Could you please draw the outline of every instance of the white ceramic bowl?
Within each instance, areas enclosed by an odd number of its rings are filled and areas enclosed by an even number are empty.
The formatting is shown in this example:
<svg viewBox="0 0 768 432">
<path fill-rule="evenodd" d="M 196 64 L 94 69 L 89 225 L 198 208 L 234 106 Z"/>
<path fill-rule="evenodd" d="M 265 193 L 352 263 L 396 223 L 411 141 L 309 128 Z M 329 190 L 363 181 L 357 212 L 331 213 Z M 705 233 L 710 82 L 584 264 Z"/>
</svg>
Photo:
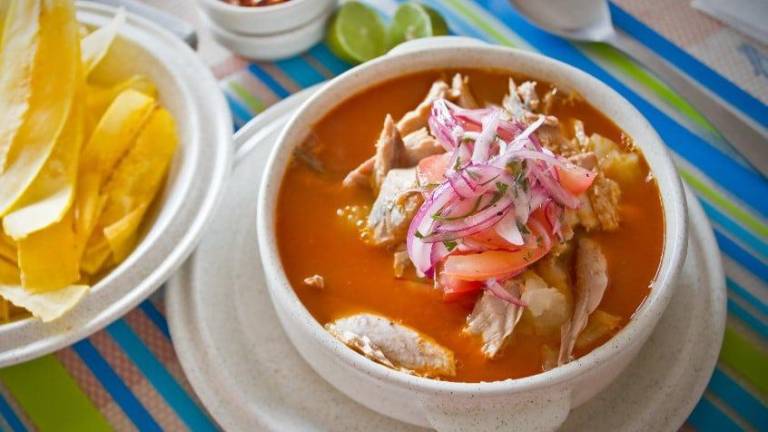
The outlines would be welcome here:
<svg viewBox="0 0 768 432">
<path fill-rule="evenodd" d="M 231 5 L 220 0 L 196 0 L 199 6 L 205 14 L 221 28 L 230 32 L 254 35 L 267 35 L 283 32 L 301 27 L 319 17 L 322 13 L 335 6 L 337 0 L 290 0 L 286 2 L 270 6 L 258 7 L 246 7 Z"/>
<path fill-rule="evenodd" d="M 323 38 L 326 24 L 333 11 L 333 7 L 329 7 L 314 19 L 299 27 L 277 33 L 266 35 L 253 35 L 234 32 L 222 27 L 207 16 L 203 15 L 203 20 L 210 30 L 212 35 L 216 41 L 239 55 L 249 59 L 268 61 L 291 57 L 301 53 L 309 49 Z"/>
<path fill-rule="evenodd" d="M 552 430 L 562 423 L 570 410 L 582 404 L 607 386 L 638 353 L 664 311 L 673 293 L 676 277 L 682 265 L 687 245 L 686 205 L 681 183 L 664 145 L 652 127 L 636 109 L 615 91 L 593 77 L 564 63 L 534 53 L 494 46 L 462 46 L 453 39 L 447 39 L 447 47 L 421 41 L 415 46 L 361 65 L 336 78 L 312 97 L 299 109 L 282 134 L 269 160 L 260 194 L 257 223 L 260 248 L 270 294 L 281 323 L 298 351 L 323 378 L 355 400 L 376 411 L 403 421 L 444 431 L 475 430 Z M 307 128 L 344 100 L 378 83 L 409 73 L 446 68 L 490 68 L 519 72 L 578 92 L 631 136 L 643 152 L 659 184 L 665 220 L 665 238 L 662 262 L 650 294 L 636 312 L 629 324 L 610 340 L 587 355 L 561 367 L 529 377 L 486 383 L 465 383 L 447 382 L 411 376 L 374 363 L 350 349 L 327 333 L 300 302 L 287 279 L 278 252 L 275 234 L 275 209 L 280 186 L 294 148 L 304 140 L 309 132 Z"/>
<path fill-rule="evenodd" d="M 212 74 L 191 49 L 178 38 L 153 24 L 130 14 L 126 24 L 121 28 L 119 38 L 98 70 L 118 80 L 140 72 L 147 75 L 157 86 L 161 103 L 170 111 L 176 121 L 180 140 L 165 186 L 146 225 L 147 230 L 139 244 L 127 259 L 98 282 L 75 308 L 58 320 L 44 324 L 34 318 L 0 325 L 0 367 L 31 359 L 74 343 L 109 324 L 136 306 L 159 287 L 183 261 L 196 245 L 202 231 L 219 199 L 224 182 L 229 173 L 233 151 L 231 117 L 225 101 Z M 90 26 L 100 26 L 110 21 L 116 12 L 114 8 L 83 2 L 77 4 L 77 16 L 80 22 Z"/>
</svg>

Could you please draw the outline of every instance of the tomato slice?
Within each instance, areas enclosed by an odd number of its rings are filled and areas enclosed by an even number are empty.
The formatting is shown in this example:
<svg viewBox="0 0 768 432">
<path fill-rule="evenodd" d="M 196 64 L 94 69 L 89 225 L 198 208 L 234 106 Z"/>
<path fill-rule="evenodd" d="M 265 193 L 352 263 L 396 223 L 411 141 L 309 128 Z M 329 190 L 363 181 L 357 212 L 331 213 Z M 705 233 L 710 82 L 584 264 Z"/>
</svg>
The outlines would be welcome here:
<svg viewBox="0 0 768 432">
<path fill-rule="evenodd" d="M 451 159 L 451 153 L 441 153 L 443 154 L 434 155 L 426 157 L 419 161 L 417 168 L 417 177 L 421 185 L 430 184 L 439 184 L 446 180 L 444 176 Z"/>
<path fill-rule="evenodd" d="M 446 274 L 444 272 L 439 275 L 439 284 L 443 290 L 443 300 L 446 302 L 453 302 L 462 300 L 482 289 L 484 283 L 476 281 L 468 281 L 456 278 Z"/>
<path fill-rule="evenodd" d="M 468 281 L 484 281 L 491 278 L 502 279 L 513 276 L 546 255 L 550 251 L 554 238 L 551 225 L 547 221 L 542 208 L 531 214 L 530 219 L 535 220 L 543 228 L 544 232 L 536 234 L 549 236 L 547 241 L 532 242 L 534 246 L 526 246 L 513 250 L 492 250 L 462 255 L 452 255 L 446 258 L 442 273 L 448 277 Z"/>
<path fill-rule="evenodd" d="M 560 166 L 556 167 L 561 185 L 570 192 L 575 195 L 579 195 L 585 192 L 592 184 L 595 178 L 595 173 L 575 165 L 566 167 Z"/>
</svg>

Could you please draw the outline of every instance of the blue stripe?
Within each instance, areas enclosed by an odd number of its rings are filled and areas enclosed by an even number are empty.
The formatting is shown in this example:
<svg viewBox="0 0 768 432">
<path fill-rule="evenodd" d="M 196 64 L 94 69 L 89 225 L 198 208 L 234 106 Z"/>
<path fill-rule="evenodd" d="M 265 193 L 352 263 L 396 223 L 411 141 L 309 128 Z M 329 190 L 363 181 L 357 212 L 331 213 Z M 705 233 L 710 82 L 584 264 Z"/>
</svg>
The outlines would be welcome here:
<svg viewBox="0 0 768 432">
<path fill-rule="evenodd" d="M 176 381 L 127 324 L 121 319 L 107 327 L 108 332 L 120 346 L 133 363 L 137 366 L 152 385 L 164 399 L 174 410 L 186 425 L 193 431 L 216 431 L 216 427 L 208 417 Z"/>
<path fill-rule="evenodd" d="M 742 298 L 752 306 L 759 310 L 763 314 L 768 317 L 768 306 L 759 299 L 752 294 L 746 289 L 730 278 L 728 276 L 726 279 L 726 284 L 729 290 L 734 293 L 738 296 Z"/>
<path fill-rule="evenodd" d="M 291 58 L 282 60 L 275 62 L 275 65 L 282 71 L 292 80 L 302 88 L 309 87 L 320 82 L 325 81 L 325 77 L 316 70 L 302 57 L 293 57 Z"/>
<path fill-rule="evenodd" d="M 339 75 L 352 67 L 353 66 L 340 59 L 330 51 L 325 43 L 319 43 L 310 49 L 309 53 L 316 59 L 334 75 Z"/>
<path fill-rule="evenodd" d="M 508 27 L 542 52 L 589 73 L 615 89 L 639 109 L 660 134 L 668 146 L 712 178 L 717 180 L 722 187 L 765 216 L 768 216 L 768 183 L 759 174 L 740 164 L 676 122 L 671 118 L 623 84 L 565 40 L 535 28 L 518 15 L 505 0 L 475 0 L 504 22 Z"/>
<path fill-rule="evenodd" d="M 487 42 L 491 42 L 490 37 L 466 21 L 462 16 L 458 15 L 451 9 L 445 6 L 444 2 L 431 0 L 425 0 L 424 3 L 437 11 L 441 15 L 444 17 L 449 27 L 450 32 L 483 40 Z M 397 0 L 401 3 L 406 2 L 403 0 Z"/>
<path fill-rule="evenodd" d="M 740 263 L 745 268 L 766 283 L 768 283 L 768 267 L 752 255 L 743 249 L 735 242 L 722 233 L 716 228 L 714 232 L 716 239 L 722 251 L 735 261 Z"/>
<path fill-rule="evenodd" d="M 229 106 L 232 113 L 235 126 L 236 129 L 238 129 L 247 123 L 252 117 L 249 111 L 238 101 L 233 97 L 226 91 L 222 90 L 224 93 Z"/>
<path fill-rule="evenodd" d="M 735 106 L 743 113 L 765 127 L 768 127 L 768 107 L 760 101 L 689 54 L 638 20 L 615 4 L 610 3 L 610 10 L 615 24 L 624 31 L 668 61 L 687 73 L 699 83 Z"/>
<path fill-rule="evenodd" d="M 735 316 L 759 335 L 762 339 L 768 340 L 768 325 L 767 325 L 759 319 L 755 317 L 748 311 L 742 307 L 730 298 L 727 301 L 729 315 Z"/>
<path fill-rule="evenodd" d="M 278 82 L 270 75 L 263 69 L 256 64 L 252 63 L 248 65 L 248 70 L 268 87 L 277 97 L 281 99 L 285 98 L 291 94 L 288 90 L 287 90 Z"/>
<path fill-rule="evenodd" d="M 74 350 L 96 377 L 107 392 L 139 430 L 144 431 L 163 431 L 152 416 L 144 407 L 122 380 L 114 371 L 89 340 L 86 339 L 73 345 Z"/>
<path fill-rule="evenodd" d="M 146 315 L 170 341 L 170 337 L 171 339 L 169 328 L 167 322 L 165 318 L 156 307 L 151 300 L 148 299 L 140 304 L 140 308 Z"/>
<path fill-rule="evenodd" d="M 718 225 L 740 241 L 751 248 L 755 252 L 761 255 L 764 259 L 768 259 L 768 243 L 766 243 L 746 229 L 745 227 L 734 221 L 729 217 L 721 212 L 715 206 L 711 204 L 705 199 L 699 197 L 699 201 L 704 209 L 706 214 L 714 223 Z"/>
<path fill-rule="evenodd" d="M 8 425 L 13 432 L 25 432 L 28 430 L 26 428 L 14 411 L 10 405 L 1 394 L 0 397 L 0 412 Z"/>
<path fill-rule="evenodd" d="M 719 408 L 707 399 L 706 395 L 698 403 L 689 417 L 688 422 L 699 432 L 707 432 L 742 431 L 744 430 L 726 414 L 722 412 Z"/>
<path fill-rule="evenodd" d="M 743 388 L 726 373 L 717 368 L 714 372 L 707 389 L 717 395 L 719 399 L 728 405 L 742 417 L 758 430 L 765 430 L 768 426 L 768 406 L 767 406 Z"/>
</svg>

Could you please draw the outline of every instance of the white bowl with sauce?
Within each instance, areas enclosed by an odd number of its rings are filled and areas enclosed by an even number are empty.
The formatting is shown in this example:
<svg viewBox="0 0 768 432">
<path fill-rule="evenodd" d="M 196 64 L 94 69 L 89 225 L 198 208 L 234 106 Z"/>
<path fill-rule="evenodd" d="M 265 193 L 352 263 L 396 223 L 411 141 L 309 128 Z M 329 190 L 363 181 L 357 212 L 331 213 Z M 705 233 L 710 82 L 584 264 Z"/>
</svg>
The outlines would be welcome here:
<svg viewBox="0 0 768 432">
<path fill-rule="evenodd" d="M 302 27 L 312 21 L 320 18 L 323 13 L 335 6 L 337 0 L 291 0 L 273 5 L 252 7 L 233 5 L 220 0 L 197 0 L 198 6 L 209 18 L 221 28 L 231 32 L 247 35 L 272 35 L 276 33 L 282 33 Z"/>
<path fill-rule="evenodd" d="M 291 57 L 306 51 L 323 38 L 327 21 L 333 12 L 333 8 L 328 8 L 314 19 L 300 27 L 277 33 L 264 35 L 257 35 L 234 32 L 213 21 L 210 16 L 202 16 L 203 21 L 209 29 L 214 39 L 237 54 L 248 59 L 264 61 L 271 61 Z"/>
<path fill-rule="evenodd" d="M 665 146 L 653 128 L 631 104 L 609 87 L 590 75 L 561 62 L 533 53 L 454 38 L 436 38 L 407 44 L 386 56 L 361 65 L 334 79 L 306 102 L 297 112 L 283 132 L 269 160 L 260 192 L 257 223 L 261 255 L 272 300 L 283 327 L 300 354 L 324 379 L 358 402 L 382 414 L 410 423 L 443 431 L 478 430 L 554 430 L 564 421 L 570 410 L 592 398 L 618 376 L 642 348 L 665 309 L 674 291 L 676 278 L 685 257 L 687 241 L 687 210 L 681 182 Z M 468 383 L 442 381 L 412 376 L 375 363 L 352 350 L 329 334 L 304 307 L 288 281 L 280 259 L 275 231 L 277 199 L 281 183 L 295 148 L 305 140 L 309 125 L 316 123 L 341 101 L 376 84 L 403 75 L 429 69 L 489 68 L 521 73 L 577 92 L 631 136 L 642 152 L 659 186 L 665 223 L 662 261 L 648 296 L 627 325 L 608 341 L 588 354 L 562 366 L 529 377 L 492 382 Z"/>
</svg>

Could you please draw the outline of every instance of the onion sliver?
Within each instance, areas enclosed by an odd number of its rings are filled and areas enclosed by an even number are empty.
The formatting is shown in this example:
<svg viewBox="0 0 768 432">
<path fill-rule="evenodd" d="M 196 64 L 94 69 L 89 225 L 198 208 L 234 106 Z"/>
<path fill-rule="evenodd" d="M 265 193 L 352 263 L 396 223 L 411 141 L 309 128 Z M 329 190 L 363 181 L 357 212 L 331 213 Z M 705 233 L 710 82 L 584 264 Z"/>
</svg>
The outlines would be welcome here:
<svg viewBox="0 0 768 432">
<path fill-rule="evenodd" d="M 505 240 L 515 245 L 520 246 L 524 244 L 524 240 L 520 231 L 518 224 L 517 216 L 515 212 L 509 212 L 498 222 L 494 228 L 496 232 Z"/>
<path fill-rule="evenodd" d="M 496 110 L 493 110 L 482 119 L 482 131 L 475 141 L 474 145 L 474 149 L 472 157 L 472 161 L 476 163 L 482 162 L 486 162 L 489 156 L 491 143 L 492 143 L 496 135 L 496 131 L 498 126 L 500 113 Z"/>
</svg>

